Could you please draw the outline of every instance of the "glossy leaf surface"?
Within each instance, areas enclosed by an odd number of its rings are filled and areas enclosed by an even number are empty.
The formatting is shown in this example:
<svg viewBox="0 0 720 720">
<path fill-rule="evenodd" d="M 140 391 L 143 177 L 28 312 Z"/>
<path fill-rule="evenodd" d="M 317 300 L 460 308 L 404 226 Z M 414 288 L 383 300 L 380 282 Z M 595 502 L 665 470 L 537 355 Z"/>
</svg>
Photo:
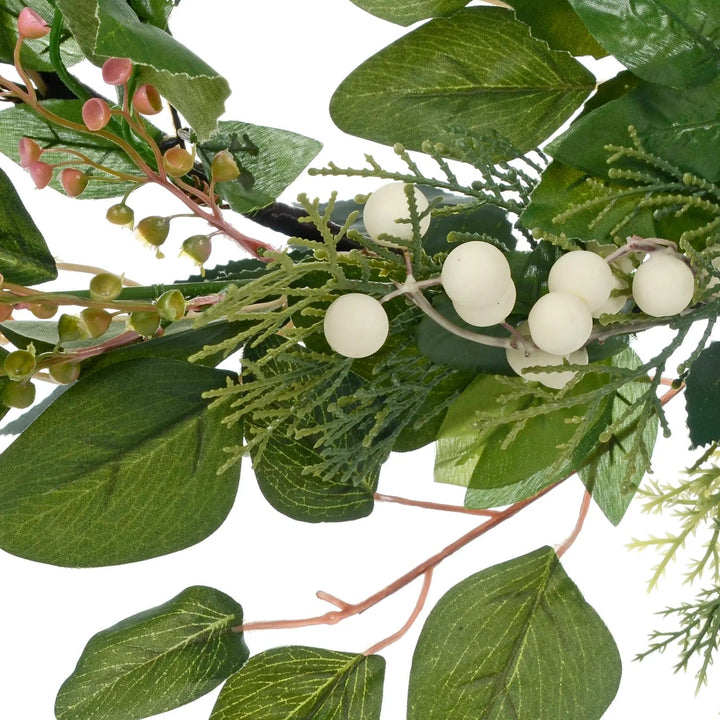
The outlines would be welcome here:
<svg viewBox="0 0 720 720">
<path fill-rule="evenodd" d="M 97 634 L 88 642 L 73 673 L 63 684 L 57 696 L 55 711 L 58 720 L 135 720 L 176 708 L 205 694 L 243 666 L 249 655 L 242 633 L 233 632 L 232 628 L 243 623 L 242 607 L 223 592 L 207 587 L 194 585 L 162 605 L 132 616 Z"/>
<path fill-rule="evenodd" d="M 542 548 L 526 555 L 495 566 L 469 577 L 450 590 L 432 610 L 423 628 L 413 657 L 408 702 L 408 720 L 516 720 L 523 717 L 538 720 L 599 720 L 615 696 L 621 676 L 620 656 L 607 628 L 564 571 L 553 549 Z"/>
</svg>

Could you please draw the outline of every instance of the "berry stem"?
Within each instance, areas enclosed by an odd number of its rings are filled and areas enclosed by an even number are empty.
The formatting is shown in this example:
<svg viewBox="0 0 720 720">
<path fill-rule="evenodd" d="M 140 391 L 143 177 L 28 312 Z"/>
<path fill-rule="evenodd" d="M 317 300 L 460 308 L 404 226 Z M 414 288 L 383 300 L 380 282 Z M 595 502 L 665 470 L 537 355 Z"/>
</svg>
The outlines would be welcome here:
<svg viewBox="0 0 720 720">
<path fill-rule="evenodd" d="M 106 273 L 111 272 L 99 267 L 89 265 L 63 262 L 56 262 L 57 269 L 62 271 L 86 273 L 94 275 Z M 142 287 L 142 284 L 128 278 L 123 275 L 120 279 L 123 285 L 129 287 Z"/>
</svg>

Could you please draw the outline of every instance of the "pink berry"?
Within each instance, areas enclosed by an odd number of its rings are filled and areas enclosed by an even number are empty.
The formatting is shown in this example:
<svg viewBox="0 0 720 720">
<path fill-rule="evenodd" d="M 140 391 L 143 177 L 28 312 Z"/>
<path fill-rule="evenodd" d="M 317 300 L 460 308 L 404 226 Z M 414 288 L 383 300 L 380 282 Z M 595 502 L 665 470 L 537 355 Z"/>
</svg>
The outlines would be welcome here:
<svg viewBox="0 0 720 720">
<path fill-rule="evenodd" d="M 50 28 L 46 21 L 34 10 L 28 7 L 25 7 L 19 12 L 17 24 L 19 36 L 23 39 L 36 39 L 44 37 L 50 32 Z"/>
<path fill-rule="evenodd" d="M 60 181 L 67 195 L 71 197 L 77 197 L 84 191 L 88 183 L 88 176 L 82 171 L 72 168 L 64 168 L 60 174 Z"/>
<path fill-rule="evenodd" d="M 129 79 L 133 69 L 132 60 L 125 58 L 117 58 L 113 57 L 105 61 L 102 67 L 102 76 L 105 83 L 115 86 L 125 84 Z"/>
<path fill-rule="evenodd" d="M 34 162 L 39 160 L 43 151 L 36 141 L 26 137 L 22 137 L 19 141 L 19 155 L 21 168 L 27 168 Z"/>
<path fill-rule="evenodd" d="M 29 165 L 28 169 L 33 181 L 38 189 L 43 189 L 49 184 L 52 178 L 53 170 L 52 166 L 42 161 L 35 161 Z"/>
<path fill-rule="evenodd" d="M 85 102 L 82 108 L 82 118 L 87 128 L 92 131 L 98 131 L 103 129 L 109 123 L 111 116 L 111 111 L 107 103 L 100 98 L 92 98 Z"/>
<path fill-rule="evenodd" d="M 133 106 L 138 113 L 145 115 L 153 115 L 159 113 L 162 108 L 162 103 L 160 95 L 156 87 L 146 84 L 139 87 L 135 92 L 132 100 Z"/>
<path fill-rule="evenodd" d="M 188 151 L 181 147 L 177 146 L 167 150 L 163 157 L 163 165 L 168 175 L 175 177 L 179 177 L 188 173 L 193 168 L 194 162 L 194 158 Z"/>
</svg>

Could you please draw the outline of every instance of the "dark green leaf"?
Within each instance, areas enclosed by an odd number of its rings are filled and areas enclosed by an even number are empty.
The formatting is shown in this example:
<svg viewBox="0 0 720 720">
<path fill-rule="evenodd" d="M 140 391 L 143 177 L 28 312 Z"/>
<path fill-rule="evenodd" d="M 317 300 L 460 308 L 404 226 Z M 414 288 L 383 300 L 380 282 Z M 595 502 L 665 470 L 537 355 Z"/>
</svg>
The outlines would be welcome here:
<svg viewBox="0 0 720 720">
<path fill-rule="evenodd" d="M 576 56 L 589 55 L 598 58 L 604 57 L 608 54 L 594 39 L 573 9 L 568 0 L 545 0 L 541 3 L 536 0 L 510 0 L 510 4 L 513 8 L 518 19 L 530 26 L 534 37 L 544 40 L 554 49 L 567 51 Z"/>
<path fill-rule="evenodd" d="M 156 26 L 141 22 L 125 0 L 55 0 L 80 46 L 90 60 L 97 64 L 109 57 L 127 57 L 138 67 L 137 79 L 139 83 L 148 83 L 156 86 L 162 96 L 181 112 L 196 132 L 200 140 L 205 140 L 215 131 L 218 117 L 224 112 L 224 102 L 230 92 L 226 81 L 213 69 L 168 34 Z"/>
<path fill-rule="evenodd" d="M 686 379 L 686 389 L 685 393 L 688 418 L 687 422 L 692 443 L 696 446 L 701 446 L 713 442 L 720 441 L 720 342 L 712 342 L 699 356 L 692 365 Z"/>
<path fill-rule="evenodd" d="M 714 0 L 634 0 L 630 2 L 608 2 L 604 0 L 570 0 L 572 6 L 599 43 L 629 69 L 649 81 L 677 87 L 697 85 L 709 82 L 720 73 L 720 5 Z"/>
<path fill-rule="evenodd" d="M 600 107 L 576 121 L 548 150 L 556 160 L 601 178 L 607 178 L 609 152 L 605 149 L 605 145 L 633 146 L 627 129 L 630 125 L 634 126 L 645 149 L 686 171 L 692 172 L 712 182 L 720 181 L 720 167 L 713 154 L 720 141 L 720 77 L 707 86 L 678 91 L 660 85 L 642 84 L 621 97 Z"/>
<path fill-rule="evenodd" d="M 108 167 L 116 171 L 138 176 L 137 168 L 120 148 L 107 140 L 88 133 L 83 133 L 49 124 L 30 108 L 24 105 L 19 105 L 0 113 L 0 151 L 16 162 L 19 161 L 18 144 L 20 137 L 27 137 L 36 141 L 41 147 L 66 148 L 82 153 L 95 162 Z M 84 199 L 116 197 L 122 195 L 135 185 L 124 182 L 95 182 L 91 180 L 86 189 L 80 197 Z M 75 100 L 55 100 L 46 102 L 42 105 L 52 112 L 76 123 L 82 124 L 81 108 L 83 102 Z M 52 163 L 78 159 L 68 154 L 52 152 Z M 94 173 L 102 177 L 107 177 L 104 173 L 91 169 L 86 171 L 91 177 Z M 50 185 L 56 189 L 62 191 L 59 181 L 56 177 Z"/>
<path fill-rule="evenodd" d="M 351 0 L 356 5 L 376 16 L 403 26 L 407 26 L 424 19 L 449 15 L 468 4 L 469 0 Z"/>
<path fill-rule="evenodd" d="M 252 657 L 242 669 L 228 680 L 222 690 L 209 720 L 302 720 L 312 718 L 318 720 L 378 720 L 380 716 L 385 666 L 382 656 L 344 653 L 308 647 L 292 646 L 271 649 Z"/>
<path fill-rule="evenodd" d="M 40 283 L 57 278 L 56 266 L 43 237 L 22 203 L 12 183 L 4 172 L 0 169 L 0 273 L 6 281 L 26 285 Z M 0 112 L 0 138 L 3 132 L 3 118 L 10 111 Z M 4 140 L 0 139 L 0 150 Z"/>
<path fill-rule="evenodd" d="M 93 636 L 85 648 L 74 671 L 63 684 L 56 699 L 55 712 L 58 720 L 135 720 L 176 708 L 205 694 L 242 667 L 249 654 L 242 634 L 231 629 L 243 623 L 242 607 L 223 592 L 207 587 L 193 585 L 166 603 L 133 616 Z"/>
<path fill-rule="evenodd" d="M 150 23 L 162 29 L 166 29 L 168 20 L 174 8 L 179 3 L 174 0 L 128 0 L 132 9 L 141 21 Z"/>
<path fill-rule="evenodd" d="M 521 153 L 532 149 L 545 139 L 569 117 L 594 87 L 594 78 L 567 53 L 550 50 L 546 43 L 531 37 L 527 26 L 516 21 L 511 10 L 471 6 L 447 18 L 432 20 L 371 57 L 342 82 L 331 100 L 331 115 L 338 126 L 349 133 L 387 144 L 400 142 L 412 149 L 420 149 L 424 139 L 453 144 L 454 136 L 448 125 L 482 138 L 498 133 Z"/>
<path fill-rule="evenodd" d="M 414 654 L 409 687 L 408 720 L 566 720 L 599 720 L 617 693 L 621 672 L 621 662 L 616 645 L 606 626 L 566 574 L 552 548 L 542 548 L 529 554 L 487 569 L 464 580 L 448 592 L 431 612 L 422 631 Z"/>
<path fill-rule="evenodd" d="M 294 181 L 321 149 L 321 143 L 308 137 L 284 130 L 235 121 L 219 123 L 219 132 L 198 147 L 199 151 L 208 168 L 213 156 L 221 150 L 230 149 L 244 174 L 237 180 L 217 184 L 216 191 L 237 212 L 248 213 L 270 204 Z"/>
<path fill-rule="evenodd" d="M 55 401 L 0 457 L 0 547 L 21 557 L 64 566 L 90 566 L 118 564 L 163 555 L 199 542 L 220 526 L 232 506 L 238 485 L 239 465 L 235 465 L 218 477 L 217 470 L 226 457 L 223 447 L 234 440 L 222 424 L 223 413 L 210 407 L 200 395 L 225 383 L 226 373 L 172 360 L 147 358 L 105 368 L 79 381 Z"/>
<path fill-rule="evenodd" d="M 585 464 L 577 473 L 591 492 L 595 501 L 609 520 L 616 526 L 621 521 L 641 481 L 650 467 L 650 459 L 657 435 L 659 422 L 657 416 L 648 417 L 642 408 L 637 412 L 626 413 L 647 390 L 647 383 L 631 382 L 623 386 L 611 399 L 611 422 L 619 424 L 609 442 L 598 443 Z M 613 357 L 613 366 L 636 368 L 642 363 L 637 355 L 629 348 Z"/>
</svg>

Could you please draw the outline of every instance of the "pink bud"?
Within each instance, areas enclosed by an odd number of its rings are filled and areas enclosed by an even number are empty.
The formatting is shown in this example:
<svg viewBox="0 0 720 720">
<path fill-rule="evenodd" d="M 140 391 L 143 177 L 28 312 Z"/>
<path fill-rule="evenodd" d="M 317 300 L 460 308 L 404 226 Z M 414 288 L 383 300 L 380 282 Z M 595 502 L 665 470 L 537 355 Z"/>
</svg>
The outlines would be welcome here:
<svg viewBox="0 0 720 720">
<path fill-rule="evenodd" d="M 25 7 L 19 12 L 17 24 L 19 36 L 23 39 L 36 39 L 44 37 L 50 32 L 50 28 L 46 21 L 35 11 L 29 7 Z"/>
<path fill-rule="evenodd" d="M 98 131 L 103 129 L 109 122 L 111 117 L 111 111 L 107 103 L 102 98 L 92 98 L 85 102 L 82 108 L 82 118 L 87 128 L 92 131 Z"/>
<path fill-rule="evenodd" d="M 159 113 L 162 108 L 162 103 L 160 95 L 157 89 L 153 85 L 146 84 L 139 87 L 134 93 L 132 102 L 136 111 L 144 115 L 153 115 Z"/>
<path fill-rule="evenodd" d="M 60 181 L 67 195 L 71 197 L 78 197 L 85 189 L 88 182 L 88 176 L 83 172 L 74 168 L 64 168 L 60 174 Z"/>
<path fill-rule="evenodd" d="M 53 171 L 53 167 L 45 162 L 39 161 L 35 161 L 29 165 L 28 169 L 33 181 L 38 189 L 44 188 L 51 182 Z"/>
<path fill-rule="evenodd" d="M 41 147 L 33 140 L 23 136 L 19 141 L 19 154 L 21 167 L 27 168 L 34 162 L 39 160 L 43 151 Z"/>
<path fill-rule="evenodd" d="M 115 86 L 125 84 L 128 80 L 132 72 L 133 68 L 131 60 L 126 58 L 110 58 L 104 62 L 102 69 L 102 76 L 105 83 Z"/>
</svg>

